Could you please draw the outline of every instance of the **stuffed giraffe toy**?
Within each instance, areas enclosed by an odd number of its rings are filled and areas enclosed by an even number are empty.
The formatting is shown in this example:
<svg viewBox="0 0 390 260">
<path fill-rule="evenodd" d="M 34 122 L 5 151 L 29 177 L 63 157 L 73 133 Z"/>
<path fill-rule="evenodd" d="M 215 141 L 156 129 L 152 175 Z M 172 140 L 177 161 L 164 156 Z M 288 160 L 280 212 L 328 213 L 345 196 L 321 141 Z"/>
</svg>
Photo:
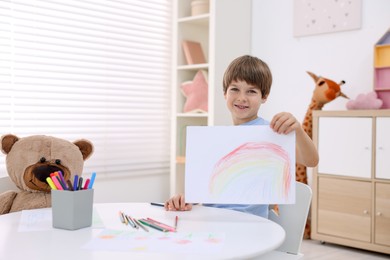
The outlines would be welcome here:
<svg viewBox="0 0 390 260">
<path fill-rule="evenodd" d="M 349 98 L 341 92 L 341 85 L 345 84 L 345 81 L 342 81 L 338 84 L 331 80 L 318 76 L 311 72 L 307 72 L 315 82 L 315 88 L 312 97 L 311 102 L 308 108 L 303 122 L 302 127 L 307 134 L 312 138 L 312 123 L 313 125 L 312 116 L 312 110 L 322 110 L 323 106 L 328 103 L 340 96 L 345 98 Z M 298 181 L 307 184 L 307 171 L 306 167 L 302 165 L 297 163 L 296 166 L 296 181 Z M 311 230 L 310 219 L 308 219 L 306 225 L 303 239 L 309 239 Z"/>
</svg>

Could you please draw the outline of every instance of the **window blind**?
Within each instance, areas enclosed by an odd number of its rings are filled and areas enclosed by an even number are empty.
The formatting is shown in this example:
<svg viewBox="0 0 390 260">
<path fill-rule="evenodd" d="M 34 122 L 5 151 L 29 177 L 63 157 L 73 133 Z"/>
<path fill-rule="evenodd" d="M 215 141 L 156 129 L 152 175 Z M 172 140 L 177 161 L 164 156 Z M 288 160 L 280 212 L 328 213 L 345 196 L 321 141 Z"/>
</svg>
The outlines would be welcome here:
<svg viewBox="0 0 390 260">
<path fill-rule="evenodd" d="M 171 24 L 172 3 L 168 0 L 89 0 L 0 0 L 0 134 L 13 133 L 20 137 L 39 134 L 50 135 L 72 141 L 79 139 L 89 139 L 94 145 L 94 154 L 85 162 L 84 173 L 94 172 L 106 174 L 169 174 L 169 161 L 171 45 Z M 0 157 L 0 176 L 6 176 L 5 155 Z"/>
</svg>

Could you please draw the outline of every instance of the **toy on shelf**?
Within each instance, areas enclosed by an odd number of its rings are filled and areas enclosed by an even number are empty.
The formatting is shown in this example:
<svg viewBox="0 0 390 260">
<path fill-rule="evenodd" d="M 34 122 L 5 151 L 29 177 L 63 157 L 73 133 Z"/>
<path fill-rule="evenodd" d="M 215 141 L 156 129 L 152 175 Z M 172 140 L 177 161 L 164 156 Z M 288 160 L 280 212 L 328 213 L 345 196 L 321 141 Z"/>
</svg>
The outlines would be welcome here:
<svg viewBox="0 0 390 260">
<path fill-rule="evenodd" d="M 373 91 L 366 94 L 360 94 L 353 100 L 349 100 L 346 105 L 346 108 L 350 110 L 367 109 L 379 109 L 383 106 L 383 102 L 382 100 L 378 98 L 377 93 Z"/>
<path fill-rule="evenodd" d="M 199 70 L 196 74 L 192 81 L 186 81 L 181 84 L 181 89 L 183 94 L 186 98 L 186 100 L 183 108 L 183 112 L 186 113 L 192 112 L 193 113 L 206 113 L 208 110 L 208 75 L 207 71 L 203 70 Z"/>
<path fill-rule="evenodd" d="M 380 39 L 374 46 L 374 90 L 377 94 L 379 98 L 384 102 L 381 108 L 390 109 L 390 28 Z"/>
</svg>

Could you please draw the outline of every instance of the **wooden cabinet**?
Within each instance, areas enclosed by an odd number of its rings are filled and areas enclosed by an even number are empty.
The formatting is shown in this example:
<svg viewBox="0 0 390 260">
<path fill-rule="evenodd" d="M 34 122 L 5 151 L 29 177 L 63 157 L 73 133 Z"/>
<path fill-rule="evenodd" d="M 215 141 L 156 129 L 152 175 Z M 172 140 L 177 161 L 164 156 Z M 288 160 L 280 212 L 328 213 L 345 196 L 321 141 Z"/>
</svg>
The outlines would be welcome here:
<svg viewBox="0 0 390 260">
<path fill-rule="evenodd" d="M 311 238 L 313 239 L 390 254 L 390 144 L 390 110 L 355 110 L 351 111 L 313 111 L 313 140 L 317 146 L 320 158 L 319 164 L 313 171 L 312 230 Z"/>
<path fill-rule="evenodd" d="M 209 0 L 209 12 L 203 13 L 192 13 L 192 0 L 174 0 L 175 14 L 173 20 L 173 48 L 172 52 L 173 60 L 172 86 L 171 143 L 170 191 L 171 195 L 184 191 L 184 182 L 186 139 L 186 127 L 194 125 L 231 125 L 231 116 L 227 109 L 223 95 L 222 82 L 224 72 L 230 62 L 235 58 L 242 55 L 251 53 L 251 0 L 225 0 L 221 1 Z M 205 70 L 208 74 L 208 111 L 204 113 L 183 113 L 183 107 L 186 100 L 181 91 L 181 84 L 186 81 L 191 81 L 199 70 Z M 181 45 L 184 40 L 200 43 L 207 63 L 188 65 Z"/>
</svg>

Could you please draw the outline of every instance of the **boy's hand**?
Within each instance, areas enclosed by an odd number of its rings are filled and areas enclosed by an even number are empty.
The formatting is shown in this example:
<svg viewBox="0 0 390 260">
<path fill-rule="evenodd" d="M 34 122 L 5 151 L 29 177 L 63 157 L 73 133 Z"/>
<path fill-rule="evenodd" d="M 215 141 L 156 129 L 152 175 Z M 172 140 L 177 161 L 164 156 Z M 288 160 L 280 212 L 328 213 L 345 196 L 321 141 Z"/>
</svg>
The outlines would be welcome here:
<svg viewBox="0 0 390 260">
<path fill-rule="evenodd" d="M 273 118 L 270 124 L 270 127 L 276 132 L 280 134 L 287 134 L 293 131 L 295 131 L 301 128 L 300 124 L 293 115 L 287 112 L 283 112 L 276 114 Z"/>
<path fill-rule="evenodd" d="M 166 210 L 171 211 L 188 211 L 192 209 L 192 204 L 189 204 L 185 203 L 185 198 L 183 194 L 179 194 L 174 196 L 165 202 L 164 207 Z"/>
</svg>

